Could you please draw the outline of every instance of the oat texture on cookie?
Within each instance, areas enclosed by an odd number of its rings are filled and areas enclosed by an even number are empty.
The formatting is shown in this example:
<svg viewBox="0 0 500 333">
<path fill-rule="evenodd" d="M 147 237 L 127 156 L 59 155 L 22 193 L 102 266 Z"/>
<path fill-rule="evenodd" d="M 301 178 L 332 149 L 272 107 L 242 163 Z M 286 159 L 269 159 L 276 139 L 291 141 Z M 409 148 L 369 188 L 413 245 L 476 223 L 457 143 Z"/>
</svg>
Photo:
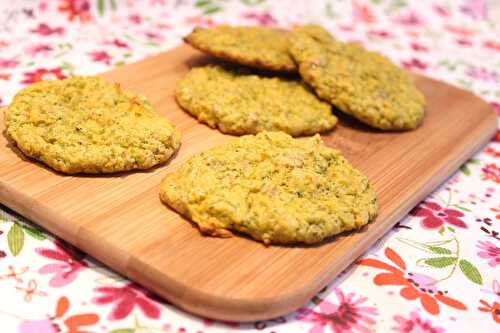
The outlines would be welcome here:
<svg viewBox="0 0 500 333">
<path fill-rule="evenodd" d="M 203 233 L 215 236 L 230 236 L 232 230 L 244 233 L 266 244 L 317 243 L 330 236 L 349 230 L 358 229 L 373 219 L 377 212 L 375 193 L 368 179 L 351 165 L 338 151 L 325 146 L 319 135 L 309 138 L 296 139 L 282 132 L 263 132 L 256 135 L 247 135 L 193 156 L 176 171 L 167 175 L 162 181 L 160 197 L 168 205 L 197 224 Z"/>
<path fill-rule="evenodd" d="M 164 118 L 157 113 L 149 101 L 144 97 L 135 95 L 125 91 L 117 84 L 111 84 L 98 77 L 73 77 L 65 80 L 40 82 L 23 89 L 16 94 L 12 102 L 5 110 L 5 122 L 7 135 L 25 155 L 38 160 L 58 171 L 71 174 L 78 173 L 105 173 L 150 168 L 169 159 L 180 146 L 180 132 Z"/>
<path fill-rule="evenodd" d="M 176 100 L 182 108 L 194 116 L 200 121 L 220 130 L 225 133 L 240 135 L 245 134 L 253 134 L 263 131 L 283 131 L 295 136 L 315 134 L 333 128 L 337 122 L 329 104 L 320 100 L 303 82 L 288 78 L 259 76 L 247 70 L 218 65 L 210 65 L 193 69 L 176 84 Z"/>
<path fill-rule="evenodd" d="M 344 43 L 327 37 L 328 32 L 319 26 L 306 26 L 298 28 L 292 32 L 290 52 L 297 63 L 303 80 L 313 87 L 318 96 L 332 104 L 342 111 L 373 127 L 385 130 L 405 130 L 414 129 L 420 125 L 423 119 L 425 100 L 423 95 L 416 87 L 409 74 L 392 63 L 385 57 L 377 53 L 368 51 L 357 45 L 350 43 Z"/>
<path fill-rule="evenodd" d="M 192 33 L 184 38 L 185 42 L 204 52 L 225 60 L 239 64 L 267 70 L 285 72 L 296 72 L 296 66 L 288 51 L 289 45 L 289 32 L 268 27 L 244 27 L 223 25 L 216 27 L 207 29 L 201 28 L 195 28 Z"/>
</svg>

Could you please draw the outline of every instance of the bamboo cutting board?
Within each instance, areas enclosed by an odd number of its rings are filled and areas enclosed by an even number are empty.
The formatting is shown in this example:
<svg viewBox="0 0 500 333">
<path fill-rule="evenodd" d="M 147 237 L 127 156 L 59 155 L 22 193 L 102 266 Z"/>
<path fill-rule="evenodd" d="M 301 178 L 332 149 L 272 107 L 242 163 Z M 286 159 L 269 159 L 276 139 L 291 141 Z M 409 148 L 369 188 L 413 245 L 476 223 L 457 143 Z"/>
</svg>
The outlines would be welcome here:
<svg viewBox="0 0 500 333">
<path fill-rule="evenodd" d="M 181 150 L 169 163 L 148 171 L 125 173 L 108 176 L 67 176 L 56 173 L 35 162 L 28 160 L 8 143 L 4 135 L 0 137 L 0 202 L 30 219 L 126 276 L 159 294 L 180 307 L 197 314 L 223 320 L 262 320 L 287 313 L 301 306 L 359 256 L 421 200 L 450 175 L 491 137 L 496 130 L 496 116 L 487 104 L 472 94 L 437 81 L 419 76 L 415 78 L 418 86 L 426 96 L 428 103 L 424 125 L 415 131 L 396 133 L 378 132 L 344 118 L 336 129 L 323 137 L 328 145 L 341 149 L 354 166 L 362 170 L 373 183 L 377 193 L 380 213 L 377 219 L 359 232 L 347 233 L 324 242 L 318 246 L 298 247 L 264 246 L 257 242 L 241 237 L 222 239 L 202 236 L 194 226 L 161 203 L 158 196 L 160 179 L 190 156 L 232 138 L 197 122 L 178 108 L 174 100 L 175 82 L 188 71 L 189 67 L 207 61 L 205 57 L 185 45 L 174 50 L 104 74 L 105 78 L 122 83 L 125 88 L 148 96 L 160 112 L 183 131 Z"/>
</svg>

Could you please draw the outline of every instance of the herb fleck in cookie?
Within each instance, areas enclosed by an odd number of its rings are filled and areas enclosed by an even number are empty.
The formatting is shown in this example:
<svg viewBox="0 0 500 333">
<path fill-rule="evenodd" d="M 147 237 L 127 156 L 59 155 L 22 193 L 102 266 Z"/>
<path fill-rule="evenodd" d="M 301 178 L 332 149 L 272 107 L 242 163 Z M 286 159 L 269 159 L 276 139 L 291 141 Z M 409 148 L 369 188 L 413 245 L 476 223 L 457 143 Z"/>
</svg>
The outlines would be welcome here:
<svg viewBox="0 0 500 333">
<path fill-rule="evenodd" d="M 204 52 L 228 61 L 257 68 L 275 71 L 290 72 L 296 71 L 296 66 L 288 51 L 289 45 L 288 32 L 272 28 L 264 27 L 245 27 L 219 26 L 211 29 L 195 28 L 192 33 L 185 37 L 184 41 L 194 47 Z"/>
<path fill-rule="evenodd" d="M 122 90 L 118 84 L 110 84 L 97 77 L 75 77 L 60 81 L 50 81 L 37 83 L 26 88 L 17 93 L 13 101 L 5 110 L 6 134 L 25 155 L 43 162 L 55 170 L 65 173 L 107 173 L 137 169 L 146 169 L 168 160 L 180 146 L 180 133 L 165 119 L 155 112 L 150 102 L 144 97 L 134 95 Z"/>
<path fill-rule="evenodd" d="M 330 102 L 342 111 L 373 127 L 386 130 L 403 130 L 414 129 L 421 124 L 424 114 L 425 99 L 423 95 L 415 86 L 410 76 L 403 70 L 391 63 L 388 59 L 377 53 L 368 51 L 359 46 L 353 44 L 340 42 L 326 37 L 327 32 L 321 33 L 321 26 L 306 27 L 295 29 L 292 34 L 290 52 L 297 63 L 302 77 L 315 90 L 319 97 Z"/>
<path fill-rule="evenodd" d="M 244 134 L 254 134 L 261 131 L 283 131 L 295 136 L 312 134 L 328 130 L 335 126 L 337 119 L 332 113 L 330 105 L 318 99 L 314 93 L 303 83 L 295 80 L 276 77 L 271 78 L 255 75 L 248 71 L 215 65 L 193 68 L 183 79 L 176 84 L 176 100 L 182 108 L 197 118 L 201 122 L 205 123 L 212 127 L 218 127 L 222 132 L 239 135 Z"/>
<path fill-rule="evenodd" d="M 264 132 L 256 135 L 244 136 L 196 155 L 186 162 L 176 171 L 166 176 L 161 183 L 161 200 L 180 213 L 195 222 L 203 233 L 223 237 L 231 236 L 231 230 L 244 233 L 266 244 L 317 243 L 327 237 L 349 230 L 360 228 L 375 218 L 377 211 L 375 193 L 367 178 L 349 164 L 339 151 L 326 147 L 318 135 L 311 138 L 295 139 L 283 132 Z"/>
</svg>

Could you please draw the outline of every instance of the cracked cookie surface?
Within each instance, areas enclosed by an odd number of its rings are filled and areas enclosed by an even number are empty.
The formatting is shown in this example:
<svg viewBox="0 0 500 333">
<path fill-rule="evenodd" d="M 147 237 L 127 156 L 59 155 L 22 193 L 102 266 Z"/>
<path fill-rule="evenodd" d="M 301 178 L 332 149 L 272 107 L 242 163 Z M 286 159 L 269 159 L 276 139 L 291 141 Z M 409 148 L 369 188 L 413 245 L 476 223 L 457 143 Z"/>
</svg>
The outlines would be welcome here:
<svg viewBox="0 0 500 333">
<path fill-rule="evenodd" d="M 325 146 L 319 135 L 309 138 L 295 139 L 282 132 L 264 132 L 256 135 L 247 135 L 193 156 L 175 171 L 164 178 L 161 184 L 160 197 L 162 201 L 197 224 L 203 233 L 215 236 L 231 236 L 233 231 L 244 233 L 266 244 L 315 243 L 341 232 L 360 228 L 374 218 L 377 212 L 375 193 L 367 178 L 352 166 L 338 151 Z"/>
<path fill-rule="evenodd" d="M 186 76 L 177 83 L 175 97 L 181 107 L 200 121 L 214 128 L 219 128 L 222 132 L 236 135 L 253 134 L 263 131 L 283 131 L 295 136 L 315 134 L 333 128 L 337 122 L 337 118 L 333 114 L 329 104 L 319 99 L 303 82 L 291 79 L 279 77 L 267 77 L 256 75 L 247 70 L 217 65 L 211 65 L 202 67 L 193 68 Z"/>
<path fill-rule="evenodd" d="M 296 66 L 288 51 L 289 45 L 289 32 L 267 27 L 249 27 L 227 26 L 224 25 L 208 29 L 200 28 L 195 28 L 189 35 L 184 38 L 185 42 L 201 51 L 222 59 L 239 64 L 267 70 L 285 72 L 296 72 Z"/>
<path fill-rule="evenodd" d="M 80 173 L 107 173 L 139 169 L 148 169 L 169 159 L 180 146 L 180 132 L 164 118 L 157 114 L 149 101 L 144 97 L 135 95 L 122 90 L 119 84 L 111 84 L 98 77 L 74 77 L 59 81 L 47 81 L 34 84 L 18 92 L 11 103 L 5 110 L 6 134 L 25 155 L 40 161 L 58 171 L 69 174 Z"/>
<path fill-rule="evenodd" d="M 368 51 L 355 44 L 336 41 L 333 37 L 329 39 L 327 31 L 318 26 L 305 26 L 296 29 L 292 32 L 290 52 L 297 63 L 302 77 L 315 91 L 319 97 L 331 103 L 342 111 L 373 127 L 385 130 L 405 130 L 414 129 L 420 125 L 423 119 L 425 100 L 423 95 L 415 86 L 409 74 L 392 63 L 385 57 L 377 53 Z"/>
</svg>

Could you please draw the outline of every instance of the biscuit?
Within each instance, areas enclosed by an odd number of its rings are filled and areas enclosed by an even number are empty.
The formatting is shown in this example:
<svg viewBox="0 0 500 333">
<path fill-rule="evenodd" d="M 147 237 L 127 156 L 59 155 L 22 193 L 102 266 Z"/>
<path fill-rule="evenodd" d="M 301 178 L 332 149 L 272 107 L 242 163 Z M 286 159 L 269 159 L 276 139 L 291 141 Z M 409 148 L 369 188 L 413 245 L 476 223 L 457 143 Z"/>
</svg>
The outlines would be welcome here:
<svg viewBox="0 0 500 333">
<path fill-rule="evenodd" d="M 335 126 L 337 119 L 332 113 L 330 105 L 318 99 L 306 84 L 292 79 L 277 77 L 265 77 L 256 75 L 243 69 L 238 69 L 217 65 L 206 66 L 194 68 L 181 80 L 177 84 L 175 95 L 177 101 L 181 107 L 202 122 L 214 128 L 218 127 L 224 133 L 239 135 L 246 134 L 253 134 L 263 131 L 283 131 L 295 136 L 312 134 L 329 130 Z"/>
<path fill-rule="evenodd" d="M 193 68 L 186 76 L 177 83 L 175 95 L 178 103 L 182 108 L 202 122 L 225 133 L 238 135 L 247 134 L 253 134 L 263 131 L 284 131 L 294 136 L 314 134 L 328 130 L 334 127 L 338 119 L 333 115 L 329 104 L 318 99 L 312 91 L 302 82 L 287 78 L 259 76 L 243 69 L 237 69 L 215 65 Z"/>
<path fill-rule="evenodd" d="M 263 132 L 256 135 L 247 135 L 193 156 L 176 171 L 167 175 L 161 183 L 160 197 L 163 202 L 198 225 L 203 234 L 225 237 L 232 235 L 231 230 L 247 234 L 266 244 L 317 243 L 330 236 L 346 231 L 360 228 L 376 217 L 377 209 L 375 193 L 367 178 L 349 164 L 339 151 L 326 147 L 319 135 L 309 138 L 295 139 L 283 132 Z"/>
<path fill-rule="evenodd" d="M 236 27 L 224 25 L 208 29 L 196 28 L 189 35 L 184 38 L 185 42 L 201 51 L 230 62 L 267 70 L 285 72 L 296 72 L 296 66 L 288 51 L 289 45 L 288 37 L 289 33 L 285 31 L 266 27 Z"/>
<path fill-rule="evenodd" d="M 342 111 L 373 127 L 385 130 L 405 130 L 414 129 L 420 125 L 423 119 L 425 100 L 423 94 L 417 89 L 408 73 L 394 65 L 385 57 L 377 53 L 368 51 L 359 46 L 349 43 L 343 43 L 326 37 L 327 32 L 320 33 L 321 27 L 315 25 L 314 29 L 300 28 L 292 33 L 290 52 L 297 63 L 302 77 L 315 91 L 319 97 L 331 103 Z"/>
<path fill-rule="evenodd" d="M 40 161 L 58 171 L 69 174 L 80 173 L 107 173 L 137 169 L 146 169 L 168 160 L 180 146 L 180 133 L 165 119 L 155 112 L 153 106 L 145 97 L 137 96 L 122 90 L 119 84 L 110 84 L 97 77 L 75 77 L 64 80 L 40 82 L 23 89 L 17 93 L 12 102 L 5 110 L 6 134 L 25 155 Z"/>
</svg>

